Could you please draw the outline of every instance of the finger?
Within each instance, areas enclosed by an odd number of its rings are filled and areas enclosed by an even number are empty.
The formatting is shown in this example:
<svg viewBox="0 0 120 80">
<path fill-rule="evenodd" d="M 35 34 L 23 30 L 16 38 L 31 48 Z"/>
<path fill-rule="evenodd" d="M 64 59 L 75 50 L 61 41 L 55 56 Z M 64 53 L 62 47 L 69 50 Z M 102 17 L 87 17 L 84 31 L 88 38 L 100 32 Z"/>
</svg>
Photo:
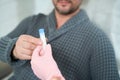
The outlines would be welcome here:
<svg viewBox="0 0 120 80">
<path fill-rule="evenodd" d="M 22 57 L 19 59 L 24 60 L 31 60 L 32 56 L 30 56 L 25 54 L 20 56 Z"/>
<path fill-rule="evenodd" d="M 20 54 L 24 54 L 27 55 L 32 56 L 33 50 L 26 49 L 22 49 L 22 53 Z"/>
<path fill-rule="evenodd" d="M 40 56 L 44 56 L 45 53 L 44 48 L 42 48 L 40 54 Z"/>
<path fill-rule="evenodd" d="M 38 38 L 33 37 L 28 35 L 23 36 L 25 37 L 24 40 L 32 43 L 37 45 L 39 45 L 37 44 L 42 45 L 42 43 L 40 39 Z"/>
<path fill-rule="evenodd" d="M 40 56 L 40 52 L 42 48 L 41 46 L 37 46 L 33 52 L 32 56 L 35 57 L 36 57 Z"/>
<path fill-rule="evenodd" d="M 17 53 L 16 56 L 19 58 L 17 59 L 24 60 L 30 60 L 31 59 L 31 55 L 29 54 L 25 54 L 27 53 L 19 52 L 21 53 Z"/>
<path fill-rule="evenodd" d="M 22 44 L 22 47 L 26 49 L 34 50 L 35 49 L 37 45 L 33 44 L 29 42 L 25 42 L 25 40 Z"/>
<path fill-rule="evenodd" d="M 46 48 L 42 48 L 40 54 L 41 56 L 46 57 L 52 57 L 51 45 L 49 44 L 48 44 L 44 47 Z"/>
<path fill-rule="evenodd" d="M 19 54 L 26 54 L 31 56 L 33 52 L 34 51 L 30 49 L 26 49 L 20 46 L 17 46 L 15 49 L 16 53 Z"/>
</svg>

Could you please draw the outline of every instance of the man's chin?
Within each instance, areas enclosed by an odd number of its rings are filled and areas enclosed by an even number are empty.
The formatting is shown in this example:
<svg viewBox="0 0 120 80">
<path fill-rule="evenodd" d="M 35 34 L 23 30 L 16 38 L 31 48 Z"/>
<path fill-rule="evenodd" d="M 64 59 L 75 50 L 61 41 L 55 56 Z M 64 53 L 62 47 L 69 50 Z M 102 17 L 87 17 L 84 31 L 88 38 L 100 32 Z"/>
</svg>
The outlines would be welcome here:
<svg viewBox="0 0 120 80">
<path fill-rule="evenodd" d="M 69 13 L 71 11 L 68 9 L 58 9 L 59 12 L 65 14 Z"/>
<path fill-rule="evenodd" d="M 71 13 L 68 11 L 59 11 L 58 10 L 59 14 L 63 15 L 67 15 Z"/>
</svg>

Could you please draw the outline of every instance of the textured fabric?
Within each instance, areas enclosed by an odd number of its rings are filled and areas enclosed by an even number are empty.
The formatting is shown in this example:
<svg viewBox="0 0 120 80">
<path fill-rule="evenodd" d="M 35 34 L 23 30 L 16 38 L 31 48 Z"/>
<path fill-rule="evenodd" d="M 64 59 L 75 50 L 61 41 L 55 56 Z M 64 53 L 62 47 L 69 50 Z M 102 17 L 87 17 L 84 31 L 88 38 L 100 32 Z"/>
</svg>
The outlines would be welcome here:
<svg viewBox="0 0 120 80">
<path fill-rule="evenodd" d="M 18 36 L 22 34 L 27 34 L 31 35 L 35 37 L 39 37 L 38 30 L 40 28 L 44 28 L 45 30 L 46 35 L 48 39 L 48 43 L 52 45 L 51 46 L 53 51 L 53 56 L 56 61 L 61 72 L 65 78 L 67 80 L 119 80 L 119 77 L 115 59 L 115 56 L 113 48 L 109 40 L 103 31 L 97 28 L 97 26 L 91 22 L 86 14 L 82 9 L 78 14 L 74 16 L 63 25 L 60 29 L 56 29 L 56 20 L 55 22 L 54 10 L 50 15 L 46 16 L 41 14 L 34 16 L 28 18 L 22 21 L 15 30 L 6 36 L 0 39 L 0 60 L 1 60 L 8 63 L 12 66 L 13 66 L 15 74 L 13 78 L 10 79 L 13 80 L 39 80 L 33 73 L 31 68 L 30 61 L 24 61 L 16 60 L 18 61 L 13 61 L 10 56 L 12 48 L 13 48 Z"/>
</svg>

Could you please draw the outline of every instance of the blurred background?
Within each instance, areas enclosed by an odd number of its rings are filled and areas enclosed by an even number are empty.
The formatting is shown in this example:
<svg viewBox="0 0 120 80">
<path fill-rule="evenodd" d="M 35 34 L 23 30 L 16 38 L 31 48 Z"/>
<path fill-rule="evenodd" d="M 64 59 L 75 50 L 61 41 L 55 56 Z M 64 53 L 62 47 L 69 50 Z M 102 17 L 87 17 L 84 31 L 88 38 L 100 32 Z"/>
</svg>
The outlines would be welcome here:
<svg viewBox="0 0 120 80">
<path fill-rule="evenodd" d="M 115 50 L 117 63 L 119 71 L 119 75 L 120 73 L 120 30 L 120 0 L 83 0 L 83 3 L 81 7 L 85 9 L 88 14 L 90 19 L 98 24 L 100 28 L 104 30 L 111 40 Z M 42 13 L 47 14 L 49 14 L 53 8 L 52 1 L 53 0 L 0 0 L 0 37 L 1 37 L 7 34 L 11 31 L 17 26 L 19 22 L 25 18 L 34 14 Z M 9 65 L 4 63 L 0 61 L 0 79 L 7 80 L 13 73 L 12 74 L 12 69 Z"/>
</svg>

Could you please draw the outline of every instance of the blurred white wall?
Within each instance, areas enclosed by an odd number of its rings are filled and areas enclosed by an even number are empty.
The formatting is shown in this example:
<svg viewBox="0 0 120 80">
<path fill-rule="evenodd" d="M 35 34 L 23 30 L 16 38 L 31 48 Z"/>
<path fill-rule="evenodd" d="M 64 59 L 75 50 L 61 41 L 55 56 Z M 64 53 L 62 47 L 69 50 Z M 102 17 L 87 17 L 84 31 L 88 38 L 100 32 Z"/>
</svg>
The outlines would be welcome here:
<svg viewBox="0 0 120 80">
<path fill-rule="evenodd" d="M 21 20 L 25 18 L 26 17 L 27 17 L 33 14 L 38 14 L 39 12 L 42 13 L 48 14 L 52 9 L 53 8 L 51 0 L 0 0 L 0 37 L 5 35 L 15 28 Z"/>
<path fill-rule="evenodd" d="M 107 33 L 111 40 L 115 49 L 117 62 L 118 63 L 119 73 L 120 71 L 120 30 L 119 32 L 120 28 L 120 0 L 83 0 L 83 3 L 82 8 L 84 8 L 87 12 L 91 20 L 97 23 L 100 27 L 101 28 Z M 11 31 L 13 29 L 14 29 L 19 22 L 26 17 L 34 14 L 38 14 L 39 12 L 47 14 L 53 9 L 52 0 L 0 0 L 0 37 L 5 35 Z"/>
</svg>

